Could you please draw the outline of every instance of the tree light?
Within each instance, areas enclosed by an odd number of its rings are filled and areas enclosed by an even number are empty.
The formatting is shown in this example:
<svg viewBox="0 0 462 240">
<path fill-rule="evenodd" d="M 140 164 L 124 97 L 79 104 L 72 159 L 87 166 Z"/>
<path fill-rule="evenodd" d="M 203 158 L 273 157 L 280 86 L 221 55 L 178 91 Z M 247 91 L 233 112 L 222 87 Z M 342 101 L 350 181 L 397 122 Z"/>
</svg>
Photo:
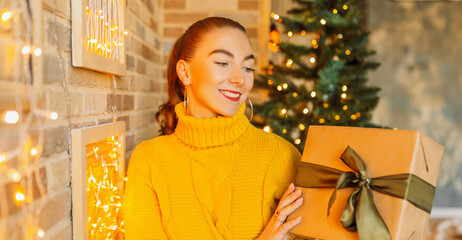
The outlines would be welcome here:
<svg viewBox="0 0 462 240">
<path fill-rule="evenodd" d="M 20 192 L 16 192 L 15 196 L 16 200 L 20 201 L 24 201 L 25 199 L 25 195 L 24 194 Z"/>
<path fill-rule="evenodd" d="M 342 90 L 343 92 L 347 91 L 347 86 L 345 85 L 342 86 Z"/>
<path fill-rule="evenodd" d="M 303 111 L 304 114 L 307 114 L 309 112 L 308 108 L 305 108 Z"/>
<path fill-rule="evenodd" d="M 282 86 L 280 85 L 278 85 L 277 88 L 278 91 L 282 91 Z"/>
<path fill-rule="evenodd" d="M 36 56 L 40 56 L 42 52 L 42 51 L 40 48 L 36 48 L 34 51 L 34 55 Z"/>
<path fill-rule="evenodd" d="M 296 143 L 294 144 L 298 144 L 297 145 L 301 143 L 301 140 L 300 139 L 296 139 L 294 142 Z"/>
<path fill-rule="evenodd" d="M 347 110 L 348 108 L 347 104 L 346 106 L 345 104 L 343 107 L 343 110 Z"/>
<path fill-rule="evenodd" d="M 7 22 L 11 17 L 12 15 L 11 11 L 4 11 L 2 14 L 1 18 L 3 22 Z"/>
<path fill-rule="evenodd" d="M 315 97 L 316 96 L 316 92 L 314 91 L 311 92 L 311 97 Z"/>
<path fill-rule="evenodd" d="M 323 26 L 324 25 L 326 24 L 326 20 L 325 19 L 321 19 L 320 22 Z"/>
<path fill-rule="evenodd" d="M 276 20 L 280 19 L 279 18 L 279 15 L 274 13 L 272 13 L 271 16 Z"/>
<path fill-rule="evenodd" d="M 281 114 L 286 114 L 287 112 L 288 111 L 284 108 L 281 110 Z"/>
<path fill-rule="evenodd" d="M 285 135 L 287 133 L 287 129 L 283 129 L 282 131 Z"/>
<path fill-rule="evenodd" d="M 4 118 L 6 123 L 11 124 L 16 124 L 19 120 L 19 116 L 18 112 L 17 112 L 13 110 L 11 111 L 7 111 L 5 114 Z"/>
<path fill-rule="evenodd" d="M 317 44 L 317 40 L 313 39 L 311 43 L 313 44 L 311 45 L 316 45 Z"/>
<path fill-rule="evenodd" d="M 343 6 L 344 11 L 345 10 L 349 9 L 348 8 L 348 7 L 345 3 Z"/>
<path fill-rule="evenodd" d="M 333 9 L 333 13 L 336 14 L 338 13 L 338 10 L 337 9 Z"/>
<path fill-rule="evenodd" d="M 284 83 L 283 86 L 284 89 L 287 89 L 288 88 L 288 84 L 286 83 Z"/>
<path fill-rule="evenodd" d="M 324 120 L 326 119 L 322 118 L 320 120 L 319 118 L 319 123 L 322 124 L 326 121 Z"/>
<path fill-rule="evenodd" d="M 350 53 L 350 50 L 346 50 L 345 53 L 346 55 L 350 55 L 351 51 Z"/>
<path fill-rule="evenodd" d="M 293 63 L 293 60 L 292 59 L 288 59 L 286 65 L 287 67 L 291 67 L 292 63 Z"/>
<path fill-rule="evenodd" d="M 52 112 L 49 114 L 49 118 L 53 120 L 56 120 L 58 118 L 58 114 L 56 112 Z"/>
<path fill-rule="evenodd" d="M 41 229 L 40 228 L 37 232 L 37 236 L 41 238 L 43 238 L 45 234 L 43 230 Z"/>
<path fill-rule="evenodd" d="M 288 32 L 288 37 L 292 37 L 293 36 L 293 32 L 291 31 Z"/>
<path fill-rule="evenodd" d="M 299 124 L 299 129 L 303 131 L 304 129 L 305 131 L 305 125 L 303 124 Z"/>
<path fill-rule="evenodd" d="M 270 132 L 271 128 L 270 130 L 270 126 L 267 125 L 262 129 L 266 132 Z"/>
<path fill-rule="evenodd" d="M 36 148 L 32 148 L 30 152 L 30 153 L 32 156 L 36 156 L 38 152 Z"/>
<path fill-rule="evenodd" d="M 15 182 L 19 182 L 21 179 L 21 174 L 17 171 L 13 169 L 10 169 L 8 172 L 8 177 Z"/>
<path fill-rule="evenodd" d="M 315 63 L 316 59 L 313 57 L 311 57 L 310 60 L 311 63 Z"/>
<path fill-rule="evenodd" d="M 342 93 L 341 96 L 341 98 L 345 99 L 347 97 L 346 93 Z"/>
<path fill-rule="evenodd" d="M 335 117 L 335 120 L 339 120 L 340 118 L 339 114 L 338 116 L 337 114 Z"/>
<path fill-rule="evenodd" d="M 3 153 L 1 154 L 0 155 L 0 163 L 7 161 L 8 157 L 8 154 L 7 153 Z"/>
</svg>

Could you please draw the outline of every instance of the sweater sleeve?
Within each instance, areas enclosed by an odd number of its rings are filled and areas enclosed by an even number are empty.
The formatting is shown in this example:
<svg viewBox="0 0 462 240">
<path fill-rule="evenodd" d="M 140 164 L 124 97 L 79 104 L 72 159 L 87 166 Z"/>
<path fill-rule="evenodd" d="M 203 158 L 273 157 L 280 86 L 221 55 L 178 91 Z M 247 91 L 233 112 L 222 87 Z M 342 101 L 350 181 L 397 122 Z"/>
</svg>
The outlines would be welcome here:
<svg viewBox="0 0 462 240">
<path fill-rule="evenodd" d="M 268 168 L 264 182 L 263 197 L 264 204 L 263 209 L 263 218 L 266 224 L 269 220 L 273 214 L 281 197 L 290 184 L 295 181 L 299 163 L 301 160 L 301 155 L 295 146 L 279 136 L 275 135 L 277 142 L 276 156 L 273 159 Z"/>
<path fill-rule="evenodd" d="M 125 224 L 125 236 L 127 240 L 138 239 L 168 239 L 162 225 L 161 211 L 156 193 L 152 185 L 151 178 L 151 164 L 147 154 L 143 154 L 143 148 L 141 144 L 133 151 L 128 168 L 127 175 L 128 179 L 126 183 L 124 198 L 124 207 L 123 211 Z"/>
</svg>

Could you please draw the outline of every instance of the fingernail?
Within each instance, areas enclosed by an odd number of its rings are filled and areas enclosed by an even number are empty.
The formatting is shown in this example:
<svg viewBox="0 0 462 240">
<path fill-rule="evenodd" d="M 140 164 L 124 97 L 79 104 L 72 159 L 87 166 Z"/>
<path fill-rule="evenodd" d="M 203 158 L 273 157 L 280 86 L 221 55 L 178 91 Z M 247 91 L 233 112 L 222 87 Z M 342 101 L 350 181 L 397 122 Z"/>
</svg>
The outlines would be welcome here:
<svg viewBox="0 0 462 240">
<path fill-rule="evenodd" d="M 295 184 L 291 183 L 290 188 L 293 189 L 294 189 L 294 185 Z"/>
<path fill-rule="evenodd" d="M 300 194 L 301 193 L 301 189 L 298 189 L 297 192 L 297 194 Z"/>
<path fill-rule="evenodd" d="M 297 219 L 297 221 L 300 221 L 302 217 L 300 215 Z"/>
</svg>

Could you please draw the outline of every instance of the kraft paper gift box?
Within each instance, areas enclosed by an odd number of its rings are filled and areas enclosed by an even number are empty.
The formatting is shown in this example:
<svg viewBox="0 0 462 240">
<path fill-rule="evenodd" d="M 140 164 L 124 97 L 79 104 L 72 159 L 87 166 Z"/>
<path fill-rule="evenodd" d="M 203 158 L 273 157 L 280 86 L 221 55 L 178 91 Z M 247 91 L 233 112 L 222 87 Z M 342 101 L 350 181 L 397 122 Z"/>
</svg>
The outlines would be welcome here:
<svg viewBox="0 0 462 240">
<path fill-rule="evenodd" d="M 440 163 L 445 148 L 419 131 L 350 127 L 325 126 L 310 126 L 295 185 L 297 189 L 301 189 L 304 203 L 289 216 L 286 221 L 302 216 L 302 221 L 289 232 L 303 237 L 336 240 L 359 239 L 363 240 L 390 239 L 396 240 L 423 239 L 426 235 Z M 338 183 L 343 189 L 336 190 L 336 198 L 332 197 Z M 391 189 L 393 193 L 382 193 Z M 341 174 L 343 181 L 338 181 Z M 376 179 L 384 176 L 386 179 Z M 401 197 L 390 196 L 397 194 Z M 331 206 L 328 214 L 330 200 Z M 346 212 L 342 223 L 344 211 Z M 362 159 L 363 165 L 358 158 Z"/>
</svg>

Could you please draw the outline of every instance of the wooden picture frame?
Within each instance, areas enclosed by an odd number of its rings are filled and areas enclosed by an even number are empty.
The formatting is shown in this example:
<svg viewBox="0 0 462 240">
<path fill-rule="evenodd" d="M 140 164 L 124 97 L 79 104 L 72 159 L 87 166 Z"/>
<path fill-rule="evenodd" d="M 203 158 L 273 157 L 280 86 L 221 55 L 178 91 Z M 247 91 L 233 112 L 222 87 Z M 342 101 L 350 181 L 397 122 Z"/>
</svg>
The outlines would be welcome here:
<svg viewBox="0 0 462 240">
<path fill-rule="evenodd" d="M 126 72 L 125 61 L 125 51 L 124 40 L 126 33 L 124 26 L 125 0 L 72 0 L 72 62 L 74 67 L 80 67 L 121 76 L 124 76 Z"/>
<path fill-rule="evenodd" d="M 111 239 L 123 239 L 123 231 L 119 230 L 124 226 L 120 222 L 120 217 L 119 209 L 121 207 L 125 178 L 125 122 L 116 122 L 101 125 L 76 129 L 72 129 L 72 165 L 72 212 L 74 239 L 82 240 L 91 239 L 89 236 L 93 235 L 92 228 L 96 230 L 105 229 L 105 236 L 113 230 Z M 94 224 L 97 216 L 101 217 L 101 215 L 92 216 L 92 213 L 105 213 L 102 211 L 93 211 L 93 208 L 102 208 L 107 213 L 113 216 L 98 220 L 98 225 Z M 93 191 L 92 184 L 97 184 L 102 182 L 106 186 L 111 186 L 111 188 L 102 187 L 100 192 L 99 184 L 97 191 Z M 119 202 L 112 202 L 107 199 L 119 199 Z M 98 155 L 99 149 L 95 149 L 95 145 L 102 148 Z M 115 225 L 109 225 L 107 222 L 113 223 L 116 218 Z M 102 178 L 100 173 L 107 174 Z M 103 148 L 108 149 L 108 155 Z M 95 195 L 98 200 L 95 205 Z M 113 179 L 119 180 L 114 184 Z M 107 194 L 109 190 L 111 190 L 111 194 Z"/>
</svg>

